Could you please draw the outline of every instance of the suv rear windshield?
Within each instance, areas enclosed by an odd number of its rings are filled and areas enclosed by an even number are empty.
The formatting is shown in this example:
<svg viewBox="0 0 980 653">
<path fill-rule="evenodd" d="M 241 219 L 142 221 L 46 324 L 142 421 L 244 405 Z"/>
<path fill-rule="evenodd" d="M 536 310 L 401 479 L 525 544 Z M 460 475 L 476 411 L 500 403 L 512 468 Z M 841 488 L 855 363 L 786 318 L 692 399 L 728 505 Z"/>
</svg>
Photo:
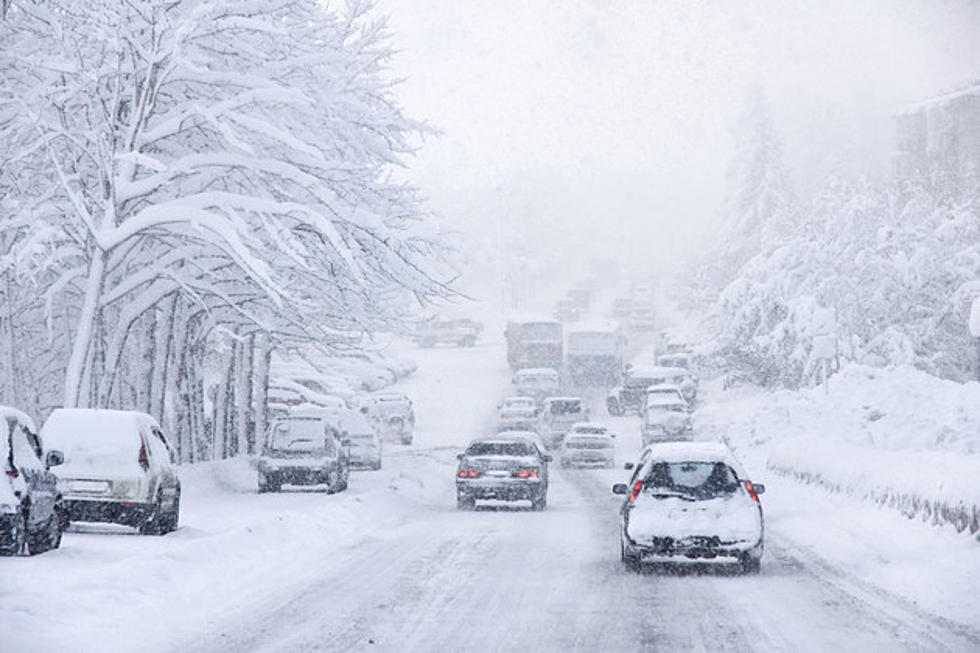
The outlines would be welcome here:
<svg viewBox="0 0 980 653">
<path fill-rule="evenodd" d="M 738 480 L 733 470 L 723 462 L 690 461 L 677 463 L 657 462 L 652 465 L 644 480 L 644 484 L 647 489 L 653 489 L 653 494 L 665 490 L 671 493 L 679 493 L 701 499 L 710 498 L 733 493 L 739 488 Z"/>
<path fill-rule="evenodd" d="M 466 455 L 471 456 L 508 456 L 525 457 L 534 455 L 534 450 L 530 445 L 519 442 L 481 442 L 471 444 L 467 450 Z"/>
<path fill-rule="evenodd" d="M 573 414 L 582 412 L 581 400 L 559 400 L 551 402 L 550 407 L 550 412 L 556 415 Z"/>
</svg>

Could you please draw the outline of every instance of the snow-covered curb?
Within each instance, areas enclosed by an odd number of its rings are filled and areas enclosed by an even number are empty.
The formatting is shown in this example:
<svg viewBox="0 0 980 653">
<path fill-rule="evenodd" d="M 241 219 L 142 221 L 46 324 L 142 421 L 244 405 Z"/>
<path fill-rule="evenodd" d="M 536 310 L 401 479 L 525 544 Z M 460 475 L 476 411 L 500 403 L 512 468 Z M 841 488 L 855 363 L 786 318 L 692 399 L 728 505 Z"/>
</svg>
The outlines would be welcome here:
<svg viewBox="0 0 980 653">
<path fill-rule="evenodd" d="M 886 451 L 813 437 L 799 437 L 780 443 L 771 449 L 767 463 L 769 469 L 797 480 L 895 509 L 910 518 L 917 518 L 937 525 L 950 524 L 960 532 L 967 531 L 980 537 L 980 455 L 940 451 Z"/>
</svg>

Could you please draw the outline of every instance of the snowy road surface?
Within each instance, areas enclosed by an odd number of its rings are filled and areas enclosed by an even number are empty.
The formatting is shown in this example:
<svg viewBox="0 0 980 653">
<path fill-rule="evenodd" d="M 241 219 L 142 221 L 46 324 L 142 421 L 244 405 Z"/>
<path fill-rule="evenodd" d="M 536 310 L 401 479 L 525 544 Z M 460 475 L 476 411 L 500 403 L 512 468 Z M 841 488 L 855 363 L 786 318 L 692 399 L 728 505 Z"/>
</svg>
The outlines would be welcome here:
<svg viewBox="0 0 980 653">
<path fill-rule="evenodd" d="M 945 595 L 971 592 L 957 583 L 957 571 L 976 574 L 976 542 L 868 509 L 864 531 L 852 519 L 840 522 L 830 496 L 771 476 L 750 463 L 750 471 L 766 483 L 767 548 L 761 576 L 743 578 L 724 565 L 627 573 L 618 560 L 618 498 L 609 493 L 611 484 L 624 479 L 621 470 L 553 470 L 548 509 L 540 514 L 521 507 L 490 507 L 471 512 L 456 511 L 453 481 L 457 450 L 490 427 L 496 401 L 508 393 L 509 374 L 500 345 L 414 351 L 420 371 L 399 386 L 415 398 L 419 426 L 413 447 L 388 446 L 382 471 L 353 474 L 350 491 L 333 496 L 304 490 L 257 496 L 253 472 L 243 460 L 183 469 L 184 510 L 179 531 L 160 538 L 135 536 L 129 529 L 89 526 L 67 533 L 61 550 L 40 557 L 0 560 L 0 631 L 6 650 L 355 651 L 535 650 L 630 651 L 637 650 L 980 651 L 977 600 L 942 603 Z M 881 532 L 927 548 L 944 547 L 943 555 L 928 556 L 935 569 L 917 570 L 873 534 L 882 519 Z M 607 418 L 596 400 L 592 413 L 618 433 L 617 462 L 632 459 L 639 447 L 637 418 Z M 871 582 L 888 566 L 911 581 Z M 859 509 L 847 514 L 865 522 Z"/>
</svg>

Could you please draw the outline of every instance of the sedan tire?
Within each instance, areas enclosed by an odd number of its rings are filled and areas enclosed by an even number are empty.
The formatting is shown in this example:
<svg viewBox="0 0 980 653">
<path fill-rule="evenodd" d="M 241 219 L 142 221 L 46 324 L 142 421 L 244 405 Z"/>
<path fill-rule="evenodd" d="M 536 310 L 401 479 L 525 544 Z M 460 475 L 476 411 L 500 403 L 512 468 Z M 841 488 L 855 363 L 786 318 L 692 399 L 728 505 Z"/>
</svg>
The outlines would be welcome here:
<svg viewBox="0 0 980 653">
<path fill-rule="evenodd" d="M 457 493 L 457 506 L 458 510 L 471 510 L 475 509 L 475 501 L 474 497 L 461 493 Z"/>
</svg>

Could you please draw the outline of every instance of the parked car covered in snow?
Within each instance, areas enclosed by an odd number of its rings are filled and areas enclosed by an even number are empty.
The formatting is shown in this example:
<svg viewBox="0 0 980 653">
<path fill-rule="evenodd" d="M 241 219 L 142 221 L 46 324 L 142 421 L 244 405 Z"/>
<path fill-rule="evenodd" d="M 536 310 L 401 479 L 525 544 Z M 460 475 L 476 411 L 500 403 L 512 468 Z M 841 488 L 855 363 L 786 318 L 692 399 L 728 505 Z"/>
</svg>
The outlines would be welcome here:
<svg viewBox="0 0 980 653">
<path fill-rule="evenodd" d="M 655 399 L 664 397 L 683 401 L 688 407 L 689 411 L 691 408 L 680 389 L 677 386 L 669 384 L 661 384 L 648 387 L 645 394 L 641 408 L 641 414 L 645 413 L 647 405 L 651 398 Z"/>
<path fill-rule="evenodd" d="M 15 555 L 25 550 L 32 556 L 60 546 L 63 527 L 67 525 L 57 476 L 48 470 L 64 461 L 62 452 L 52 449 L 45 451 L 32 419 L 18 409 L 0 406 L 0 451 L 3 473 L 0 479 L 0 556 Z"/>
<path fill-rule="evenodd" d="M 177 471 L 176 453 L 154 418 L 142 412 L 104 409 L 57 409 L 49 416 L 42 429 L 41 440 L 64 454 L 64 463 L 59 471 L 64 503 L 70 521 L 114 523 L 138 528 L 141 533 L 163 535 L 176 529 L 179 521 L 181 487 Z"/>
<path fill-rule="evenodd" d="M 593 465 L 598 464 L 609 468 L 613 467 L 615 458 L 614 441 L 615 436 L 609 432 L 607 428 L 591 422 L 580 422 L 572 425 L 563 440 L 557 456 L 562 467 Z"/>
<path fill-rule="evenodd" d="M 552 458 L 543 452 L 531 438 L 499 435 L 472 441 L 464 452 L 457 456 L 459 463 L 456 475 L 457 507 L 462 510 L 474 508 L 477 500 L 530 501 L 533 510 L 542 510 L 546 507 L 548 486 L 548 463 Z"/>
<path fill-rule="evenodd" d="M 334 426 L 339 435 L 340 442 L 349 447 L 349 460 L 351 468 L 376 470 L 382 468 L 382 441 L 363 413 L 344 407 L 339 408 L 299 411 L 295 411 L 296 415 L 321 415 Z"/>
<path fill-rule="evenodd" d="M 314 409 L 276 418 L 269 427 L 258 462 L 258 492 L 279 492 L 284 484 L 295 485 L 326 485 L 329 493 L 347 490 L 350 468 L 349 443 L 342 440 L 337 427 L 325 414 L 323 409 Z"/>
<path fill-rule="evenodd" d="M 547 397 L 542 404 L 542 408 L 539 414 L 538 431 L 546 446 L 553 449 L 558 447 L 571 426 L 577 422 L 589 420 L 589 412 L 580 397 Z"/>
<path fill-rule="evenodd" d="M 653 395 L 648 397 L 641 425 L 641 438 L 644 446 L 657 442 L 679 440 L 690 440 L 693 436 L 692 418 L 688 411 L 688 404 L 684 400 L 670 397 Z"/>
<path fill-rule="evenodd" d="M 766 489 L 760 484 L 752 484 L 732 452 L 721 443 L 669 443 L 654 445 L 646 449 L 629 482 L 613 485 L 613 493 L 627 496 L 621 508 L 621 560 L 628 570 L 637 570 L 643 561 L 667 561 L 729 559 L 736 561 L 744 573 L 759 573 L 764 547 L 764 518 L 759 496 Z"/>
<path fill-rule="evenodd" d="M 521 431 L 530 431 L 536 429 L 538 413 L 536 401 L 531 397 L 518 396 L 505 398 L 498 406 L 498 431 L 516 430 Z"/>
<path fill-rule="evenodd" d="M 513 384 L 518 395 L 532 398 L 539 402 L 549 396 L 556 395 L 560 390 L 560 376 L 557 370 L 550 368 L 528 368 L 517 371 L 513 379 Z"/>
</svg>

